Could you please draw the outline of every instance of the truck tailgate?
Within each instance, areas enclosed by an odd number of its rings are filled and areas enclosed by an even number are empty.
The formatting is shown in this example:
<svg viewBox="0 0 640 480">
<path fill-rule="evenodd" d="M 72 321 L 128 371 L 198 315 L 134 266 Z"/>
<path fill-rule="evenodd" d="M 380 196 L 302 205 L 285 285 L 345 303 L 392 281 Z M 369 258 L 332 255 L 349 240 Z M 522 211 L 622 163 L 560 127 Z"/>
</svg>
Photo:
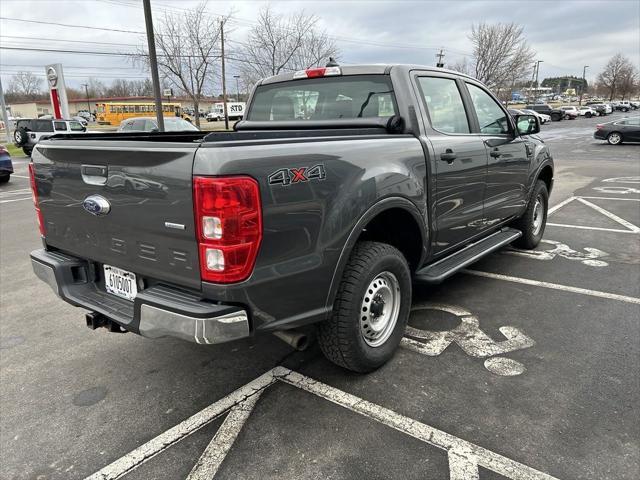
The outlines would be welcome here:
<svg viewBox="0 0 640 480">
<path fill-rule="evenodd" d="M 51 140 L 37 146 L 32 156 L 38 194 L 45 225 L 47 245 L 74 255 L 129 271 L 146 278 L 168 282 L 199 289 L 200 281 L 192 199 L 192 169 L 197 143 L 120 141 Z M 108 202 L 108 213 L 89 211 L 95 202 L 85 202 L 91 195 L 97 195 Z"/>
</svg>

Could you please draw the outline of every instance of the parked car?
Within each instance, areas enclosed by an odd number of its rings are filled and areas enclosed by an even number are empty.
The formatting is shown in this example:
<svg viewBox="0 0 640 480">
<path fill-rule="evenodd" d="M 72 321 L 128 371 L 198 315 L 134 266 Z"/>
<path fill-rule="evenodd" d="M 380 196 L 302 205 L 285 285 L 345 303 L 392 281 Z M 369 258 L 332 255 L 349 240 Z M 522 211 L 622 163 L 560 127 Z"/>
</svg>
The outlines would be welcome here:
<svg viewBox="0 0 640 480">
<path fill-rule="evenodd" d="M 4 145 L 0 145 L 0 183 L 7 183 L 10 179 L 11 174 L 14 172 L 11 157 L 8 151 Z"/>
<path fill-rule="evenodd" d="M 158 127 L 157 120 L 152 117 L 133 117 L 122 121 L 118 129 L 119 132 L 158 132 Z M 169 132 L 184 131 L 200 131 L 191 122 L 178 117 L 164 117 L 164 123 L 165 131 Z"/>
<path fill-rule="evenodd" d="M 520 109 L 521 114 L 527 114 L 536 116 L 541 124 L 545 124 L 551 121 L 551 116 L 543 113 L 536 112 L 535 110 L 524 109 Z"/>
<path fill-rule="evenodd" d="M 580 116 L 580 113 L 577 107 L 573 106 L 561 106 L 559 109 L 563 111 L 563 115 L 565 119 L 569 119 L 574 120 L 579 116 Z"/>
<path fill-rule="evenodd" d="M 92 113 L 87 110 L 79 110 L 77 114 L 79 116 L 83 118 L 88 122 L 93 122 L 95 121 L 95 117 Z"/>
<path fill-rule="evenodd" d="M 596 125 L 596 130 L 593 135 L 595 139 L 605 140 L 612 145 L 618 145 L 624 142 L 640 142 L 640 116 L 635 117 L 629 117 L 602 124 Z"/>
<path fill-rule="evenodd" d="M 212 121 L 221 121 L 223 118 L 223 114 L 219 113 L 215 111 L 211 111 L 213 112 L 208 112 L 205 117 L 207 121 L 211 122 Z"/>
<path fill-rule="evenodd" d="M 636 109 L 640 108 L 640 101 L 629 101 L 630 105 L 635 109 Z"/>
<path fill-rule="evenodd" d="M 261 80 L 253 90 L 247 117 L 230 132 L 157 133 L 152 137 L 124 132 L 118 135 L 96 134 L 49 139 L 35 148 L 30 171 L 35 179 L 34 200 L 44 247 L 30 253 L 34 272 L 66 302 L 88 309 L 86 325 L 136 333 L 151 338 L 170 336 L 204 344 L 219 343 L 273 331 L 296 345 L 313 323 L 317 325 L 319 346 L 328 359 L 357 373 L 374 370 L 390 359 L 403 337 L 411 308 L 412 282 L 438 283 L 476 260 L 513 241 L 521 248 L 535 248 L 543 236 L 554 169 L 549 147 L 538 137 L 539 123 L 533 115 L 510 115 L 484 85 L 468 75 L 425 66 L 389 65 L 332 65 L 283 74 Z M 169 186 L 165 195 L 145 193 L 152 188 L 110 189 L 106 184 L 112 171 Z M 50 193 L 39 192 L 38 173 L 46 170 L 53 176 Z M 304 108 L 304 98 L 317 98 L 313 108 Z"/>
<path fill-rule="evenodd" d="M 588 118 L 599 115 L 598 111 L 594 108 L 590 106 L 579 106 L 578 109 L 579 115 Z"/>
<path fill-rule="evenodd" d="M 627 112 L 632 109 L 632 108 L 631 104 L 627 101 L 628 102 L 622 101 L 616 101 L 611 103 L 614 110 L 625 112 Z"/>
<path fill-rule="evenodd" d="M 537 104 L 533 105 L 528 105 L 524 108 L 527 110 L 530 110 L 547 115 L 549 115 L 552 121 L 559 121 L 565 118 L 565 114 L 562 110 L 553 108 L 547 104 Z"/>
<path fill-rule="evenodd" d="M 75 116 L 70 119 L 78 121 L 79 123 L 85 127 L 89 126 L 88 125 L 88 122 L 84 117 L 80 116 Z"/>
<path fill-rule="evenodd" d="M 31 155 L 33 148 L 41 139 L 60 133 L 81 133 L 86 132 L 86 127 L 76 120 L 47 119 L 42 117 L 37 119 L 20 119 L 16 121 L 16 128 L 14 132 L 14 143 L 17 147 L 21 147 L 23 151 L 26 155 Z"/>
<path fill-rule="evenodd" d="M 586 105 L 592 108 L 597 112 L 599 116 L 605 116 L 613 111 L 610 105 L 604 103 L 588 102 Z"/>
</svg>

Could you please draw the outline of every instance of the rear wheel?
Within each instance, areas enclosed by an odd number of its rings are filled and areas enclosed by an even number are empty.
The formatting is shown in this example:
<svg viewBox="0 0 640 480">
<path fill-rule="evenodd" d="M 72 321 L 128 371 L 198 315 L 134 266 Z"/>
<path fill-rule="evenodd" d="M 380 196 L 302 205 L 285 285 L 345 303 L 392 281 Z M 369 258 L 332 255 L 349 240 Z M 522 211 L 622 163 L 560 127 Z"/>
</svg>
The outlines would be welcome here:
<svg viewBox="0 0 640 480">
<path fill-rule="evenodd" d="M 0 176 L 0 184 L 3 184 L 9 182 L 10 178 L 10 174 L 5 174 Z"/>
<path fill-rule="evenodd" d="M 28 135 L 26 130 L 24 128 L 20 128 L 14 131 L 14 142 L 16 146 L 22 146 L 26 143 L 28 139 Z"/>
<path fill-rule="evenodd" d="M 347 264 L 335 299 L 332 317 L 319 325 L 318 342 L 323 353 L 333 363 L 353 371 L 363 373 L 377 369 L 392 357 L 400 342 L 405 331 L 411 304 L 411 276 L 408 264 L 401 252 L 391 245 L 377 242 L 366 241 L 356 244 Z"/>
<path fill-rule="evenodd" d="M 548 206 L 548 190 L 545 182 L 541 180 L 537 180 L 533 193 L 526 210 L 524 214 L 514 223 L 514 227 L 522 231 L 523 235 L 513 243 L 515 246 L 526 249 L 533 249 L 538 245 L 543 236 L 546 225 Z"/>
<path fill-rule="evenodd" d="M 622 143 L 623 139 L 622 140 L 622 135 L 618 132 L 612 132 L 607 136 L 607 140 L 609 144 L 613 145 L 617 145 Z"/>
<path fill-rule="evenodd" d="M 23 152 L 26 156 L 31 156 L 33 148 L 31 147 L 26 147 L 26 146 L 22 148 Z"/>
<path fill-rule="evenodd" d="M 592 115 L 591 112 L 587 112 L 585 116 L 588 118 L 591 118 Z"/>
<path fill-rule="evenodd" d="M 562 119 L 562 115 L 557 113 L 555 113 L 551 115 L 551 120 L 554 121 L 560 121 Z"/>
</svg>

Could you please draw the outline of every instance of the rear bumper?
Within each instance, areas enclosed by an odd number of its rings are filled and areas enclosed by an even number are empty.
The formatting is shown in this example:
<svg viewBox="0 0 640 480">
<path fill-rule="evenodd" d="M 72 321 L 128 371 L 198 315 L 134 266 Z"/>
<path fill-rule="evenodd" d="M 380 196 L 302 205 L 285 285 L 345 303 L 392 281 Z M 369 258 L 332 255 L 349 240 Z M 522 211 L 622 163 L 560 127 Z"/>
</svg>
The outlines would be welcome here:
<svg viewBox="0 0 640 480">
<path fill-rule="evenodd" d="M 109 294 L 97 286 L 95 281 L 96 275 L 94 266 L 85 260 L 63 254 L 39 249 L 31 253 L 32 265 L 35 275 L 49 285 L 58 296 L 70 304 L 100 313 L 117 323 L 127 330 L 149 338 L 174 337 L 201 344 L 216 344 L 247 337 L 250 333 L 247 311 L 237 306 L 222 305 L 204 301 L 194 294 L 164 285 L 153 286 L 140 291 L 133 302 Z"/>
</svg>

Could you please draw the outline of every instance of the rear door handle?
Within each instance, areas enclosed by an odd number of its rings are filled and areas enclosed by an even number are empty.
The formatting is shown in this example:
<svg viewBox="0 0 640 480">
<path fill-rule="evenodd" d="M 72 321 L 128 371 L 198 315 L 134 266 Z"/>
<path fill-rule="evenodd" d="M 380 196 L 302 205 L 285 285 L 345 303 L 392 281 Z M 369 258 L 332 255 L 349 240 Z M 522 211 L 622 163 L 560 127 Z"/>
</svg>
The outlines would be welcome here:
<svg viewBox="0 0 640 480">
<path fill-rule="evenodd" d="M 494 149 L 490 151 L 490 156 L 494 158 L 498 158 L 502 155 L 501 154 L 498 148 L 494 148 Z"/>
<path fill-rule="evenodd" d="M 448 163 L 452 163 L 457 157 L 457 155 L 450 149 L 446 149 L 444 153 L 440 154 L 440 159 L 443 161 L 447 161 Z"/>
</svg>

